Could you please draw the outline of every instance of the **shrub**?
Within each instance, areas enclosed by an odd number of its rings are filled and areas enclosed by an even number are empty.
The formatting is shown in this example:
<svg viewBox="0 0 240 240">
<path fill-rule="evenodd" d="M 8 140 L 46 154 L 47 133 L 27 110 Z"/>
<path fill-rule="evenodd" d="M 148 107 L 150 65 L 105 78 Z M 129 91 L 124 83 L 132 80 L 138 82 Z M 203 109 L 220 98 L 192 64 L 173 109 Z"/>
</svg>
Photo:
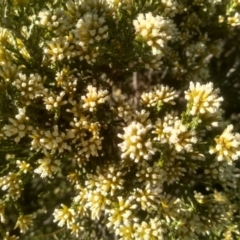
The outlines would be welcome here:
<svg viewBox="0 0 240 240">
<path fill-rule="evenodd" d="M 1 161 L 0 172 L 0 231 L 4 240 L 27 239 L 152 239 L 238 239 L 240 234 L 239 178 L 240 136 L 237 132 L 240 128 L 238 111 L 239 99 L 239 46 L 240 0 L 161 0 L 123 0 L 58 0 L 54 1 L 14 0 L 0 0 L 0 148 Z"/>
</svg>

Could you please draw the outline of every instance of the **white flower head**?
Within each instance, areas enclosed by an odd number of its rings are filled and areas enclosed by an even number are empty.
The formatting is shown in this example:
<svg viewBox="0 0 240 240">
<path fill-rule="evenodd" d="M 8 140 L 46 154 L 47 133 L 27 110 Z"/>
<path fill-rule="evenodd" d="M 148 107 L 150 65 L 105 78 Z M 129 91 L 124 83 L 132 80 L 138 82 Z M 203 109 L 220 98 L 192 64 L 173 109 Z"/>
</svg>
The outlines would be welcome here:
<svg viewBox="0 0 240 240">
<path fill-rule="evenodd" d="M 232 166 L 232 161 L 237 160 L 239 159 L 240 155 L 240 134 L 236 134 L 232 133 L 233 127 L 233 125 L 228 125 L 227 127 L 220 136 L 215 138 L 216 146 L 210 149 L 210 154 L 212 154 L 216 153 L 218 161 L 221 161 L 226 160 L 230 166 L 231 164 Z"/>
<path fill-rule="evenodd" d="M 66 205 L 62 204 L 61 203 L 61 207 L 63 208 L 55 209 L 53 214 L 54 218 L 53 222 L 58 222 L 58 226 L 62 227 L 66 224 L 68 229 L 70 229 L 72 223 L 75 223 L 75 210 L 71 208 L 68 208 Z"/>
<path fill-rule="evenodd" d="M 218 96 L 219 92 L 219 89 L 213 89 L 213 83 L 202 84 L 202 86 L 198 81 L 195 85 L 193 82 L 190 82 L 190 86 L 188 91 L 185 91 L 185 99 L 189 102 L 188 104 L 190 108 L 190 114 L 194 116 L 201 115 L 213 114 L 217 112 L 219 110 L 221 102 L 223 101 L 223 98 Z"/>
<path fill-rule="evenodd" d="M 167 43 L 169 41 L 175 39 L 177 35 L 177 31 L 174 23 L 169 19 L 165 19 L 164 17 L 160 16 L 155 16 L 150 12 L 145 14 L 141 13 L 137 16 L 137 19 L 133 21 L 133 24 L 135 28 L 136 34 L 136 36 L 141 38 L 142 39 L 151 47 L 152 47 L 152 51 L 153 55 L 159 54 L 162 53 L 160 49 L 164 47 Z"/>
<path fill-rule="evenodd" d="M 152 143 L 148 138 L 147 136 L 152 126 L 153 125 L 149 124 L 145 126 L 142 124 L 138 122 L 131 122 L 130 125 L 124 128 L 124 134 L 118 134 L 118 137 L 122 138 L 123 142 L 118 145 L 121 149 L 122 153 L 122 158 L 125 158 L 129 156 L 134 162 L 138 162 L 142 159 L 149 160 L 154 153 L 155 153 L 155 149 L 153 148 Z"/>
</svg>

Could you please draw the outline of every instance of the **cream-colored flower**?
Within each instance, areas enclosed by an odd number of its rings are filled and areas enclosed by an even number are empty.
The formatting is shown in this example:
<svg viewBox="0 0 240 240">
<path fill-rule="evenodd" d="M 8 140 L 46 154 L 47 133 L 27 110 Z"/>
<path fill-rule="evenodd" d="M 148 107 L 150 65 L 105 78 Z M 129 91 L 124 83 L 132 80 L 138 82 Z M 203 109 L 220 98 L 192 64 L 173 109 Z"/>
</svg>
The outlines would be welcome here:
<svg viewBox="0 0 240 240">
<path fill-rule="evenodd" d="M 115 191 L 123 189 L 123 182 L 124 184 L 123 176 L 124 174 L 122 170 L 117 167 L 113 165 L 107 165 L 106 167 L 104 166 L 103 168 L 97 167 L 96 174 L 88 174 L 87 177 L 87 181 L 85 181 L 86 187 L 90 190 L 94 190 L 94 189 L 101 193 L 104 196 L 114 196 Z"/>
<path fill-rule="evenodd" d="M 109 217 L 108 219 L 109 221 L 107 225 L 109 227 L 113 227 L 114 229 L 118 229 L 122 225 L 126 225 L 130 223 L 132 221 L 130 220 L 136 221 L 138 220 L 134 218 L 133 210 L 137 208 L 137 206 L 134 202 L 134 197 L 132 196 L 125 200 L 123 197 L 119 196 L 117 206 L 112 208 L 107 211 L 109 213 Z"/>
<path fill-rule="evenodd" d="M 133 196 L 136 201 L 136 202 L 140 203 L 141 207 L 142 210 L 146 211 L 150 211 L 153 209 L 157 209 L 159 198 L 158 199 L 159 193 L 153 189 L 148 185 L 143 189 L 140 189 L 138 188 L 134 190 Z"/>
<path fill-rule="evenodd" d="M 138 162 L 142 159 L 148 160 L 152 158 L 150 157 L 155 153 L 155 149 L 153 148 L 151 140 L 148 137 L 149 132 L 152 127 L 151 123 L 145 126 L 143 124 L 133 121 L 135 122 L 130 123 L 130 125 L 124 128 L 124 133 L 122 134 L 118 134 L 118 137 L 123 139 L 123 142 L 118 145 L 121 149 L 122 153 L 121 157 L 123 158 L 130 157 L 134 162 Z"/>
<path fill-rule="evenodd" d="M 156 218 L 151 218 L 148 222 L 144 221 L 139 224 L 140 223 L 135 223 L 134 226 L 135 232 L 134 237 L 135 235 L 135 239 L 152 240 L 159 240 L 163 239 L 162 233 L 163 233 L 162 225 L 160 219 Z"/>
<path fill-rule="evenodd" d="M 133 21 L 133 24 L 135 28 L 136 32 L 136 36 L 139 37 L 145 41 L 152 49 L 152 51 L 153 55 L 160 54 L 161 52 L 161 48 L 162 48 L 166 45 L 169 40 L 176 39 L 177 31 L 175 26 L 172 20 L 168 19 L 163 18 L 165 17 L 159 16 L 155 16 L 150 12 L 145 14 L 141 13 L 137 16 L 137 19 Z"/>
<path fill-rule="evenodd" d="M 190 152 L 193 150 L 193 144 L 197 143 L 196 132 L 193 130 L 191 130 L 186 127 L 178 118 L 172 114 L 167 114 L 164 118 L 163 120 L 159 119 L 157 121 L 155 125 L 153 133 L 157 135 L 154 139 L 154 140 L 158 141 L 163 144 L 167 143 L 171 146 L 173 146 L 177 152 L 185 151 Z"/>
<path fill-rule="evenodd" d="M 17 160 L 16 162 L 20 170 L 24 173 L 26 173 L 30 171 L 31 169 L 31 168 L 30 164 L 24 161 Z"/>
<path fill-rule="evenodd" d="M 78 79 L 72 74 L 76 71 L 74 70 L 70 70 L 68 66 L 67 67 L 63 67 L 62 70 L 56 72 L 55 79 L 57 83 L 57 86 L 62 88 L 65 92 L 69 94 L 73 94 L 77 89 L 77 81 Z"/>
<path fill-rule="evenodd" d="M 138 170 L 136 174 L 136 178 L 138 182 L 145 186 L 150 186 L 154 187 L 156 186 L 160 187 L 161 181 L 163 179 L 163 175 L 162 177 L 159 170 L 159 167 L 154 164 L 152 167 L 147 164 L 147 162 L 144 162 L 146 163 L 140 165 Z"/>
<path fill-rule="evenodd" d="M 109 97 L 108 96 L 108 91 L 104 90 L 97 90 L 97 88 L 92 86 L 93 85 L 89 85 L 87 88 L 88 92 L 86 95 L 87 96 L 82 96 L 81 98 L 83 102 L 83 108 L 88 110 L 91 112 L 92 112 L 97 109 L 96 108 L 98 104 L 102 104 L 106 102 L 107 101 Z"/>
<path fill-rule="evenodd" d="M 35 98 L 44 96 L 46 92 L 43 85 L 46 79 L 46 77 L 43 77 L 43 78 L 38 74 L 30 74 L 30 76 L 28 78 L 25 74 L 19 73 L 18 76 L 12 84 L 14 86 L 19 90 L 21 94 L 21 98 L 22 98 L 28 102 L 26 103 L 31 103 L 31 100 Z"/>
<path fill-rule="evenodd" d="M 111 201 L 105 196 L 101 194 L 102 193 L 97 190 L 99 189 L 97 189 L 93 191 L 88 191 L 87 195 L 86 196 L 86 202 L 85 207 L 89 209 L 91 212 L 91 219 L 94 220 L 99 219 L 100 217 L 101 211 L 103 211 L 105 209 L 106 205 L 110 205 Z"/>
<path fill-rule="evenodd" d="M 130 223 L 126 223 L 128 224 L 124 224 L 120 225 L 117 229 L 116 227 L 115 233 L 121 237 L 120 240 L 127 240 L 134 239 L 134 228 L 132 224 Z"/>
<path fill-rule="evenodd" d="M 164 170 L 165 180 L 168 185 L 174 184 L 175 183 L 179 181 L 183 177 L 188 170 L 188 173 L 191 169 L 192 164 L 188 164 L 188 168 L 186 171 L 186 168 L 182 166 L 181 162 L 176 158 L 176 161 L 167 158 L 166 162 L 164 165 Z"/>
<path fill-rule="evenodd" d="M 179 117 L 174 113 L 168 113 L 164 116 L 163 120 L 158 118 L 154 126 L 153 133 L 154 135 L 155 133 L 156 137 L 154 137 L 154 140 L 158 141 L 163 144 L 168 143 L 169 143 L 170 135 L 171 137 L 172 130 L 176 121 L 179 121 Z"/>
<path fill-rule="evenodd" d="M 61 91 L 58 95 L 52 92 L 49 93 L 44 95 L 46 96 L 43 98 L 44 102 L 44 104 L 47 110 L 50 111 L 58 108 L 68 103 L 67 102 L 67 101 L 63 99 L 66 93 L 63 91 Z"/>
<path fill-rule="evenodd" d="M 46 9 L 43 9 L 43 10 L 39 12 L 38 17 L 39 20 L 37 20 L 35 21 L 36 25 L 43 27 L 49 27 L 50 29 L 51 22 L 51 18 L 52 14 L 50 10 Z"/>
<path fill-rule="evenodd" d="M 97 43 L 104 39 L 108 38 L 108 26 L 106 25 L 106 21 L 104 17 L 100 17 L 96 14 L 91 13 L 87 13 L 76 23 L 76 28 L 73 32 L 76 38 L 76 44 L 85 47 L 92 44 Z"/>
<path fill-rule="evenodd" d="M 81 232 L 84 232 L 84 227 L 79 224 L 81 223 L 71 223 L 70 230 L 71 230 L 71 234 L 75 236 L 76 238 L 80 239 Z"/>
<path fill-rule="evenodd" d="M 191 115 L 195 116 L 202 115 L 213 114 L 217 112 L 219 110 L 221 102 L 223 101 L 223 98 L 218 96 L 219 92 L 219 89 L 213 89 L 213 83 L 203 84 L 202 86 L 198 81 L 195 85 L 193 82 L 190 82 L 190 86 L 188 91 L 185 91 L 185 98 L 188 102 L 188 107 Z"/>
<path fill-rule="evenodd" d="M 234 16 L 230 16 L 227 18 L 228 24 L 229 24 L 234 27 L 237 26 L 239 26 L 240 24 L 240 14 L 237 12 L 235 12 Z"/>
<path fill-rule="evenodd" d="M 148 107 L 154 107 L 158 106 L 161 107 L 164 103 L 168 103 L 174 105 L 175 105 L 175 102 L 173 100 L 178 97 L 178 95 L 176 91 L 171 88 L 167 86 L 161 85 L 157 85 L 159 86 L 154 87 L 153 91 L 151 91 L 147 93 L 143 93 L 141 96 L 142 104 L 147 106 Z"/>
<path fill-rule="evenodd" d="M 39 165 L 40 164 L 34 171 L 34 173 L 40 174 L 41 178 L 50 177 L 50 178 L 54 176 L 53 175 L 60 171 L 60 161 L 55 159 L 48 154 L 43 158 L 38 160 Z"/>
<path fill-rule="evenodd" d="M 77 55 L 76 51 L 73 51 L 74 46 L 70 44 L 71 39 L 71 35 L 70 37 L 64 37 L 54 38 L 50 41 L 48 41 L 46 42 L 46 46 L 44 49 L 44 55 L 45 53 L 48 59 L 49 56 L 49 58 L 52 62 L 59 61 L 63 60 L 65 58 L 69 59 L 76 56 Z"/>
<path fill-rule="evenodd" d="M 176 198 L 173 196 L 169 194 L 164 194 L 160 195 L 159 207 L 158 212 L 165 218 L 167 222 L 170 222 L 172 218 L 173 220 L 179 215 L 180 203 L 180 199 Z"/>
<path fill-rule="evenodd" d="M 58 226 L 63 227 L 66 223 L 67 227 L 67 228 L 71 229 L 71 224 L 74 223 L 75 223 L 75 210 L 71 208 L 68 208 L 66 205 L 62 204 L 61 203 L 61 207 L 63 208 L 55 209 L 53 214 L 54 218 L 53 222 L 58 222 Z"/>
<path fill-rule="evenodd" d="M 15 173 L 9 172 L 9 174 L 5 176 L 1 177 L 0 178 L 0 186 L 4 192 L 5 191 L 7 190 L 7 195 L 12 198 L 17 199 L 19 198 L 22 190 L 22 181 Z"/>
<path fill-rule="evenodd" d="M 96 138 L 94 137 L 87 140 L 82 140 L 80 144 L 79 150 L 78 151 L 78 155 L 85 155 L 86 158 L 89 158 L 91 156 L 99 156 L 99 152 L 102 148 L 102 143 L 103 137 L 99 138 Z"/>
<path fill-rule="evenodd" d="M 88 197 L 87 199 L 87 197 L 89 190 L 87 188 L 83 187 L 79 184 L 76 184 L 75 187 L 77 191 L 78 195 L 73 199 L 74 204 L 76 204 L 76 213 L 82 216 L 86 216 L 85 215 L 89 216 L 89 213 L 87 208 L 86 206 Z"/>
<path fill-rule="evenodd" d="M 21 233 L 25 233 L 32 225 L 33 224 L 33 220 L 34 216 L 32 215 L 20 215 L 18 218 L 16 223 L 15 228 L 19 228 Z"/>
<path fill-rule="evenodd" d="M 236 134 L 232 133 L 233 127 L 233 125 L 228 125 L 227 127 L 220 136 L 215 138 L 216 146 L 210 149 L 210 154 L 212 154 L 216 153 L 218 161 L 221 161 L 226 160 L 231 166 L 232 162 L 233 161 L 239 159 L 240 155 L 240 134 Z"/>
<path fill-rule="evenodd" d="M 71 150 L 71 147 L 68 145 L 67 140 L 71 138 L 72 136 L 64 132 L 60 132 L 58 128 L 58 125 L 54 125 L 52 131 L 49 130 L 45 131 L 37 129 L 33 130 L 31 135 L 29 136 L 33 139 L 31 143 L 32 146 L 31 149 L 38 149 L 40 150 L 47 155 L 48 153 L 49 152 L 54 153 L 58 152 L 60 153 L 64 151 L 65 150 Z"/>
<path fill-rule="evenodd" d="M 16 144 L 32 130 L 32 127 L 28 125 L 28 121 L 29 119 L 27 115 L 26 117 L 26 108 L 19 108 L 18 111 L 19 112 L 15 117 L 15 119 L 11 118 L 9 118 L 9 122 L 12 124 L 8 124 L 3 127 L 3 130 L 6 137 L 8 137 L 15 136 L 14 141 L 15 139 Z"/>
<path fill-rule="evenodd" d="M 64 12 L 62 8 L 55 8 L 55 10 L 52 6 L 50 10 L 46 9 L 44 9 L 39 12 L 37 17 L 35 21 L 35 24 L 43 28 L 45 28 L 49 31 L 54 33 L 54 34 L 58 36 L 67 34 L 69 29 L 69 28 L 73 27 L 72 23 L 70 23 L 69 19 L 65 14 L 65 10 Z"/>
</svg>

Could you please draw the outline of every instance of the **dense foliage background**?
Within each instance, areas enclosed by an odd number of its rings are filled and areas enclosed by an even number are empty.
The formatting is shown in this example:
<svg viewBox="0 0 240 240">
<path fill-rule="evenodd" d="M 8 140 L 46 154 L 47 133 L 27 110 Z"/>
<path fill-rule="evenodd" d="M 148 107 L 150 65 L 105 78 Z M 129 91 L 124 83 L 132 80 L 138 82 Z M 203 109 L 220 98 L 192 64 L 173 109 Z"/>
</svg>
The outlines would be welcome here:
<svg viewBox="0 0 240 240">
<path fill-rule="evenodd" d="M 240 211 L 239 207 L 240 185 L 239 161 L 240 151 L 240 86 L 240 0 L 122 0 L 57 0 L 53 1 L 39 0 L 0 0 L 0 196 L 0 232 L 4 240 L 27 239 L 181 239 L 240 239 Z"/>
</svg>

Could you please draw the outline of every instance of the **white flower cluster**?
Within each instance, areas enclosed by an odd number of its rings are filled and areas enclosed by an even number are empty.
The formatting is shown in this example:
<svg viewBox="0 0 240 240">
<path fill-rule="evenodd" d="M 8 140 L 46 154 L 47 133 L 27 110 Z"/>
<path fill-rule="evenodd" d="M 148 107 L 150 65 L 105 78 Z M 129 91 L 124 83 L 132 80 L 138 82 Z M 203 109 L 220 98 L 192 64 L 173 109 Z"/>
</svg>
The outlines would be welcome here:
<svg viewBox="0 0 240 240">
<path fill-rule="evenodd" d="M 19 216 L 16 223 L 15 228 L 19 228 L 21 233 L 25 233 L 31 226 L 32 224 L 33 226 L 33 220 L 34 216 L 30 215 L 22 215 L 20 216 Z"/>
<path fill-rule="evenodd" d="M 230 16 L 227 18 L 228 24 L 229 24 L 234 27 L 237 26 L 239 26 L 240 24 L 240 14 L 238 12 L 234 12 L 236 13 L 232 16 Z"/>
<path fill-rule="evenodd" d="M 214 127 L 218 126 L 218 124 L 221 112 L 220 106 L 222 101 L 223 101 L 223 98 L 218 96 L 219 94 L 219 89 L 213 89 L 213 83 L 203 84 L 201 85 L 198 81 L 195 85 L 193 82 L 190 82 L 190 86 L 188 91 L 185 91 L 185 98 L 188 102 L 188 110 L 190 115 L 194 116 L 199 117 L 199 123 L 203 120 L 210 120 L 210 124 L 208 125 L 208 129 L 212 127 Z"/>
<path fill-rule="evenodd" d="M 227 23 L 228 24 L 233 27 L 236 27 L 240 25 L 240 20 L 239 3 L 240 5 L 239 0 L 233 0 L 235 1 L 230 1 L 229 6 L 228 5 L 226 16 L 220 15 L 219 17 L 219 21 L 220 23 L 224 22 L 225 19 Z"/>
<path fill-rule="evenodd" d="M 85 182 L 87 188 L 90 190 L 94 190 L 98 189 L 98 193 L 99 191 L 103 196 L 107 196 L 108 195 L 113 196 L 115 192 L 116 191 L 122 189 L 123 189 L 123 183 L 124 181 L 122 177 L 124 173 L 118 170 L 115 165 L 111 165 L 106 168 L 101 169 L 98 167 L 96 171 L 96 175 L 90 174 L 88 175 L 88 179 L 90 179 Z"/>
<path fill-rule="evenodd" d="M 76 29 L 73 32 L 76 38 L 75 42 L 82 47 L 86 47 L 90 44 L 93 44 L 102 40 L 102 39 L 106 39 L 108 36 L 107 32 L 108 28 L 108 27 L 105 23 L 105 19 L 102 17 L 99 18 L 97 14 L 86 13 L 83 17 L 83 18 L 78 21 L 76 25 Z"/>
<path fill-rule="evenodd" d="M 39 20 L 36 20 L 35 23 L 40 26 L 43 27 L 48 27 L 51 31 L 52 25 L 51 27 L 49 20 L 50 22 L 52 14 L 50 10 L 44 9 L 43 10 L 39 12 L 38 16 Z"/>
<path fill-rule="evenodd" d="M 233 127 L 233 125 L 228 125 L 227 127 L 220 136 L 215 138 L 216 145 L 215 147 L 210 149 L 210 154 L 212 154 L 216 153 L 218 161 L 221 161 L 226 160 L 231 166 L 232 162 L 233 161 L 239 159 L 240 155 L 240 134 L 234 134 L 232 133 Z"/>
<path fill-rule="evenodd" d="M 62 70 L 56 73 L 55 80 L 57 84 L 57 86 L 62 88 L 65 92 L 69 94 L 73 94 L 77 89 L 76 90 L 77 84 L 77 80 L 78 80 L 73 74 L 74 71 L 75 73 L 75 70 L 72 71 L 68 68 L 70 67 L 64 67 Z"/>
<path fill-rule="evenodd" d="M 163 239 L 162 232 L 163 231 L 162 226 L 161 220 L 159 218 L 155 217 L 156 218 L 152 218 L 147 222 L 143 221 L 141 224 L 137 223 L 135 223 L 134 228 L 136 229 L 136 233 L 134 235 L 135 239 L 147 239 L 156 240 Z"/>
<path fill-rule="evenodd" d="M 3 130 L 4 133 L 6 137 L 16 136 L 15 137 L 14 141 L 18 143 L 23 137 L 24 137 L 31 132 L 32 128 L 32 127 L 28 125 L 29 116 L 28 118 L 26 115 L 26 109 L 24 108 L 20 108 L 18 109 L 19 113 L 15 116 L 15 119 L 9 118 L 9 121 L 11 124 L 4 125 Z"/>
<path fill-rule="evenodd" d="M 53 92 L 49 92 L 48 95 L 47 93 L 43 99 L 45 105 L 47 110 L 49 111 L 59 108 L 61 106 L 66 104 L 67 102 L 68 101 L 64 100 L 63 99 L 65 95 L 65 91 L 63 91 L 58 94 L 60 95 L 57 95 Z"/>
<path fill-rule="evenodd" d="M 18 199 L 20 197 L 22 189 L 22 180 L 17 176 L 18 175 L 12 172 L 9 172 L 9 174 L 2 177 L 0 177 L 0 186 L 3 191 L 7 191 L 8 192 L 7 195 L 9 198 L 13 197 L 14 199 Z"/>
<path fill-rule="evenodd" d="M 129 197 L 126 201 L 123 197 L 119 196 L 117 199 L 117 207 L 112 209 L 108 211 L 109 215 L 108 220 L 109 221 L 107 225 L 109 228 L 112 227 L 118 231 L 117 234 L 121 235 L 119 236 L 123 236 L 126 234 L 121 233 L 121 229 L 125 227 L 123 226 L 130 227 L 131 220 L 133 221 L 137 221 L 137 219 L 134 219 L 134 215 L 132 214 L 132 210 L 136 209 L 138 205 L 134 204 L 134 197 Z M 130 235 L 133 235 L 133 233 L 131 230 Z"/>
<path fill-rule="evenodd" d="M 157 118 L 156 125 L 159 125 L 159 135 L 155 139 L 163 144 L 168 143 L 174 147 L 168 151 L 173 155 L 167 157 L 168 161 L 171 161 L 171 164 L 166 163 L 160 171 L 153 171 L 153 168 L 149 167 L 144 160 L 148 160 L 148 158 L 144 159 L 144 155 L 138 152 L 140 148 L 135 147 L 144 139 L 147 140 L 146 134 L 151 135 L 151 130 L 155 128 L 155 124 L 148 129 L 147 120 L 149 114 L 137 113 L 136 120 L 141 114 L 141 122 L 133 122 L 124 129 L 124 134 L 119 134 L 119 137 L 123 139 L 123 143 L 118 144 L 123 154 L 127 154 L 124 158 L 129 157 L 137 162 L 141 157 L 142 161 L 136 175 L 139 182 L 143 182 L 147 185 L 144 189 L 134 188 L 131 196 L 125 199 L 118 197 L 118 201 L 112 209 L 108 198 L 114 196 L 115 192 L 111 195 L 106 195 L 105 189 L 111 191 L 112 186 L 108 184 L 113 175 L 111 173 L 109 179 L 103 178 L 99 171 L 95 175 L 89 174 L 86 183 L 88 186 L 81 191 L 87 191 L 81 196 L 85 196 L 80 202 L 87 208 L 92 209 L 91 218 L 96 219 L 100 213 L 106 211 L 109 216 L 109 222 L 107 226 L 114 229 L 116 233 L 123 239 L 129 238 L 138 239 L 146 238 L 144 234 L 151 235 L 151 239 L 158 239 L 162 237 L 164 233 L 162 222 L 159 217 L 139 222 L 139 220 L 135 215 L 136 206 L 140 206 L 142 210 L 148 211 L 150 209 L 160 210 L 161 214 L 168 223 L 177 218 L 182 214 L 184 215 L 183 219 L 188 219 L 186 229 L 191 229 L 195 232 L 189 234 L 189 238 L 197 236 L 196 235 L 198 225 L 205 233 L 209 231 L 197 215 L 190 215 L 187 217 L 184 212 L 180 214 L 182 206 L 180 206 L 180 200 L 169 195 L 163 195 L 159 196 L 151 186 L 163 186 L 159 180 L 163 177 L 163 181 L 171 185 L 180 179 L 184 177 L 187 172 L 181 165 L 186 158 L 177 156 L 175 152 L 181 152 L 190 153 L 191 158 L 197 161 L 205 159 L 198 153 L 193 151 L 195 144 L 197 144 L 196 132 L 190 129 L 182 123 L 180 119 L 173 113 L 166 116 L 163 121 Z M 178 236 L 185 236 L 185 231 L 180 224 L 177 228 Z M 190 167 L 193 174 L 195 174 L 198 168 L 197 162 Z M 221 227 L 222 222 L 217 219 L 214 212 L 212 220 Z M 155 153 L 148 150 L 149 154 L 152 158 Z M 89 196 L 87 193 L 89 188 L 95 189 L 90 191 Z M 114 189 L 117 188 L 117 183 L 122 181 L 116 181 Z M 137 131 L 142 129 L 144 125 L 145 131 Z M 97 178 L 100 174 L 102 182 Z M 155 129 L 152 134 L 157 134 Z M 95 192 L 96 188 L 100 189 Z M 160 206 L 157 205 L 160 201 Z"/>
<path fill-rule="evenodd" d="M 81 100 L 78 102 L 74 100 L 70 99 L 69 101 L 73 107 L 67 111 L 71 112 L 74 116 L 70 124 L 72 128 L 67 131 L 68 136 L 72 138 L 71 142 L 74 144 L 76 149 L 77 149 L 76 160 L 82 162 L 83 159 L 88 159 L 92 156 L 99 156 L 99 152 L 102 148 L 102 142 L 103 138 L 100 134 L 100 130 L 102 126 L 98 121 L 91 121 L 89 114 L 96 111 L 99 105 L 105 103 L 109 98 L 108 91 L 104 90 L 98 90 L 90 84 L 87 88 L 88 92 L 85 96 L 81 96 Z"/>
<path fill-rule="evenodd" d="M 174 117 L 173 115 L 169 114 L 164 117 L 163 121 L 160 119 L 157 120 L 153 133 L 157 135 L 154 139 L 159 142 L 163 144 L 167 143 L 171 146 L 174 146 L 175 150 L 179 152 L 184 150 L 188 152 L 191 152 L 193 148 L 192 147 L 193 144 L 197 143 L 197 140 L 195 131 L 188 129 L 181 121 L 178 117 Z"/>
<path fill-rule="evenodd" d="M 154 87 L 153 91 L 151 91 L 147 93 L 143 93 L 141 96 L 142 104 L 147 106 L 148 107 L 154 107 L 163 105 L 164 103 L 168 103 L 174 105 L 175 105 L 175 102 L 173 100 L 178 97 L 178 95 L 176 91 L 171 88 L 167 87 L 169 86 L 160 85 L 155 87 Z"/>
<path fill-rule="evenodd" d="M 158 202 L 158 192 L 153 191 L 153 189 L 148 186 L 147 185 L 144 189 L 140 189 L 138 188 L 134 189 L 133 195 L 132 195 L 136 201 L 136 202 L 140 204 L 142 210 L 146 211 L 150 209 L 154 209 L 157 210 Z"/>
<path fill-rule="evenodd" d="M 92 136 L 94 137 L 87 139 L 82 139 L 81 143 L 79 145 L 78 156 L 85 156 L 86 158 L 90 158 L 90 156 L 99 156 L 99 152 L 102 148 L 102 143 L 103 137 L 96 137 Z"/>
<path fill-rule="evenodd" d="M 190 86 L 188 91 L 185 91 L 185 98 L 189 103 L 188 107 L 189 105 L 190 109 L 189 110 L 191 115 L 195 116 L 200 115 L 208 115 L 216 113 L 219 109 L 220 105 L 223 100 L 223 98 L 218 96 L 219 92 L 219 89 L 213 89 L 213 83 L 209 83 L 204 85 L 202 85 L 199 83 L 194 84 L 193 82 L 190 82 Z"/>
<path fill-rule="evenodd" d="M 40 174 L 41 178 L 51 177 L 49 178 L 53 177 L 53 175 L 60 171 L 60 160 L 56 160 L 54 157 L 49 154 L 46 154 L 44 157 L 44 158 L 38 160 L 39 165 L 40 164 L 34 171 L 34 173 Z"/>
<path fill-rule="evenodd" d="M 16 162 L 20 170 L 24 173 L 30 172 L 31 168 L 30 164 L 25 161 L 23 161 L 17 160 Z"/>
<path fill-rule="evenodd" d="M 57 125 L 54 125 L 52 131 L 49 130 L 45 131 L 37 129 L 33 129 L 33 130 L 30 136 L 32 139 L 31 145 L 31 149 L 36 149 L 40 150 L 44 153 L 46 154 L 50 151 L 52 153 L 58 152 L 60 153 L 65 151 L 63 150 L 71 150 L 71 147 L 67 144 L 66 140 L 67 140 L 73 137 L 64 132 L 60 132 Z"/>
<path fill-rule="evenodd" d="M 73 51 L 74 47 L 73 45 L 70 45 L 72 40 L 71 36 L 65 36 L 67 37 L 63 37 L 53 38 L 49 41 L 46 42 L 46 46 L 44 49 L 44 54 L 45 54 L 51 57 L 49 58 L 52 62 L 59 61 L 64 60 L 62 59 L 67 58 L 68 60 L 76 56 L 77 55 L 77 51 Z"/>
<path fill-rule="evenodd" d="M 87 201 L 85 205 L 86 208 L 91 209 L 91 219 L 95 220 L 99 219 L 102 211 L 103 210 L 105 209 L 106 205 L 108 205 L 111 203 L 110 200 L 108 200 L 106 196 L 103 195 L 99 192 L 95 190 L 96 191 L 90 191 L 88 192 L 86 197 Z"/>
<path fill-rule="evenodd" d="M 99 47 L 94 45 L 108 38 L 108 26 L 106 22 L 106 16 L 110 14 L 113 10 L 107 2 L 102 0 L 92 1 L 72 1 L 70 0 L 66 2 L 66 10 L 62 8 L 58 8 L 53 11 L 52 10 L 44 9 L 38 14 L 36 22 L 37 25 L 48 30 L 48 31 L 53 32 L 56 36 L 44 43 L 45 47 L 44 49 L 45 59 L 48 59 L 52 62 L 64 60 L 66 58 L 71 61 L 77 57 L 81 60 L 85 60 L 90 64 L 96 61 L 96 59 L 99 54 Z"/>
<path fill-rule="evenodd" d="M 31 100 L 35 98 L 44 96 L 46 92 L 46 90 L 44 87 L 44 83 L 46 79 L 46 77 L 43 77 L 43 78 L 38 74 L 30 74 L 29 78 L 28 76 L 27 78 L 26 74 L 19 73 L 18 76 L 12 84 L 14 86 L 19 90 L 24 99 L 26 99 L 26 104 L 28 104 L 32 101 Z"/>
<path fill-rule="evenodd" d="M 148 187 L 158 187 L 160 191 L 160 187 L 164 177 L 159 168 L 155 165 L 151 167 L 147 163 L 143 163 L 145 164 L 140 165 L 137 173 L 136 174 L 136 178 L 137 182 L 142 184 L 143 186 Z"/>
<path fill-rule="evenodd" d="M 70 208 L 63 204 L 61 204 L 61 207 L 63 208 L 55 209 L 53 214 L 54 218 L 54 222 L 59 222 L 58 225 L 58 226 L 62 227 L 66 224 L 69 229 L 72 223 L 73 224 L 75 221 L 75 214 L 76 214 L 74 209 Z"/>
<path fill-rule="evenodd" d="M 56 35 L 60 35 L 64 33 L 68 30 L 70 23 L 69 19 L 64 15 L 64 11 L 60 8 L 58 8 L 54 10 L 50 9 L 50 10 L 45 8 L 39 12 L 37 18 L 35 20 L 35 24 L 43 28 L 45 28 L 49 31 L 53 31 Z"/>
<path fill-rule="evenodd" d="M 153 148 L 152 143 L 148 138 L 148 134 L 153 125 L 149 124 L 145 126 L 142 124 L 138 122 L 132 122 L 130 125 L 124 128 L 124 134 L 118 134 L 118 137 L 123 139 L 123 142 L 118 145 L 121 149 L 122 153 L 121 158 L 124 159 L 128 157 L 137 163 L 141 161 L 142 159 L 146 160 L 150 160 L 152 155 L 155 153 L 155 149 Z"/>
<path fill-rule="evenodd" d="M 97 106 L 97 105 L 105 103 L 108 99 L 108 92 L 105 90 L 98 90 L 97 92 L 97 88 L 90 85 L 87 87 L 88 93 L 87 92 L 86 96 L 82 96 L 81 98 L 83 102 L 83 107 L 84 109 L 88 109 L 91 112 L 95 111 Z"/>
<path fill-rule="evenodd" d="M 161 9 L 162 13 L 163 16 L 168 17 L 174 17 L 178 12 L 182 12 L 183 10 L 183 5 L 181 5 L 181 3 L 175 0 L 162 0 L 161 2 L 161 6 L 159 8 Z"/>
<path fill-rule="evenodd" d="M 165 17 L 159 16 L 155 16 L 150 12 L 146 14 L 140 13 L 137 18 L 137 19 L 133 21 L 134 26 L 136 31 L 136 35 L 143 39 L 152 49 L 152 53 L 155 55 L 157 54 L 161 54 L 161 50 L 165 45 L 166 47 L 167 42 L 171 40 L 176 40 L 177 36 L 177 31 L 175 26 L 172 20 L 168 19 L 163 18 Z"/>
</svg>

